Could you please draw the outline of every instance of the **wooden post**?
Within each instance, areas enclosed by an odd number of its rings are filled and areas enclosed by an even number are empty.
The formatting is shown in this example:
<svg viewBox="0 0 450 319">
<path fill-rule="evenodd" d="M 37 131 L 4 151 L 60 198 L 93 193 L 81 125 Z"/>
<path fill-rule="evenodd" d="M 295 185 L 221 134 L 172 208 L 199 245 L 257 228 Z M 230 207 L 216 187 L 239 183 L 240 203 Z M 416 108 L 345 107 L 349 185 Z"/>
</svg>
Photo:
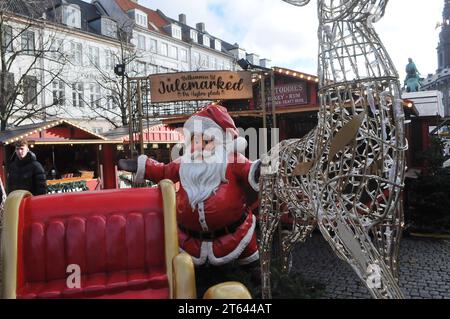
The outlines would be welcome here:
<svg viewBox="0 0 450 319">
<path fill-rule="evenodd" d="M 136 102 L 138 111 L 139 131 L 140 152 L 141 155 L 144 154 L 144 150 L 143 125 L 143 112 L 142 108 L 141 89 L 141 80 L 137 80 L 137 93 Z"/>
<path fill-rule="evenodd" d="M 129 128 L 129 145 L 130 155 L 130 159 L 133 159 L 134 154 L 134 147 L 133 128 L 133 119 L 132 115 L 131 98 L 131 87 L 130 80 L 127 76 L 127 105 L 129 116 L 129 124 L 128 122 Z"/>
<path fill-rule="evenodd" d="M 116 156 L 115 151 L 115 146 L 117 145 L 111 144 L 103 144 L 101 151 L 102 172 L 103 180 L 103 189 L 116 189 L 116 177 L 115 160 Z"/>
</svg>

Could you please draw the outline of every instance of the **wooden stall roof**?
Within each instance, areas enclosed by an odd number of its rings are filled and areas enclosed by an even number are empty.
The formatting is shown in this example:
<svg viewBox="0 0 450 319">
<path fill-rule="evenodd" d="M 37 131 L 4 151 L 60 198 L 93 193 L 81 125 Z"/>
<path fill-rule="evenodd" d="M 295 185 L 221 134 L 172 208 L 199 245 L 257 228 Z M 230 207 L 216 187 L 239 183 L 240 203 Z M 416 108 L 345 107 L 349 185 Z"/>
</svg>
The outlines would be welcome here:
<svg viewBox="0 0 450 319">
<path fill-rule="evenodd" d="M 6 131 L 0 132 L 0 143 L 7 145 L 19 140 L 24 139 L 33 144 L 38 145 L 91 144 L 119 144 L 123 141 L 110 139 L 90 131 L 89 130 L 71 122 L 66 120 L 56 120 L 54 121 L 37 123 L 9 128 Z"/>
<path fill-rule="evenodd" d="M 144 121 L 143 125 L 144 143 L 163 144 L 174 144 L 183 143 L 184 139 L 183 135 L 178 131 L 164 124 L 160 121 L 153 121 L 146 123 Z M 105 137 L 110 139 L 119 140 L 123 143 L 129 143 L 129 130 L 128 126 L 124 126 L 104 133 Z M 139 140 L 139 133 L 134 133 L 134 140 L 137 141 Z"/>
<path fill-rule="evenodd" d="M 316 83 L 320 82 L 318 76 L 309 74 L 307 73 L 294 70 L 277 66 L 272 68 L 274 70 L 275 74 L 277 74 L 290 77 L 298 80 L 302 80 L 308 82 Z"/>
</svg>

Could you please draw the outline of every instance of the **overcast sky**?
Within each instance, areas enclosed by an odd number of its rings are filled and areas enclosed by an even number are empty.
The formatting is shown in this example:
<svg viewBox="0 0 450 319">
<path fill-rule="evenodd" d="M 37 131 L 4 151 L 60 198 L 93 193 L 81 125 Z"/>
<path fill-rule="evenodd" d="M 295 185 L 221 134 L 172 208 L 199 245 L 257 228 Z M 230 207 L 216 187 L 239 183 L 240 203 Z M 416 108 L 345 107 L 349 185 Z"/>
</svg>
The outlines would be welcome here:
<svg viewBox="0 0 450 319">
<path fill-rule="evenodd" d="M 154 10 L 159 9 L 172 18 L 177 19 L 179 13 L 185 13 L 187 17 L 187 23 L 192 26 L 199 22 L 204 22 L 209 33 L 231 43 L 236 42 L 250 53 L 259 54 L 260 58 L 270 58 L 273 66 L 286 67 L 313 74 L 317 74 L 317 26 L 316 1 L 312 0 L 307 7 L 295 7 L 279 0 L 139 0 L 139 3 Z M 438 42 L 439 31 L 435 25 L 442 20 L 442 12 L 445 0 L 389 0 L 386 16 L 374 26 L 388 50 L 402 78 L 406 75 L 404 71 L 408 57 L 412 57 L 423 77 L 437 69 L 437 58 L 436 49 Z"/>
</svg>

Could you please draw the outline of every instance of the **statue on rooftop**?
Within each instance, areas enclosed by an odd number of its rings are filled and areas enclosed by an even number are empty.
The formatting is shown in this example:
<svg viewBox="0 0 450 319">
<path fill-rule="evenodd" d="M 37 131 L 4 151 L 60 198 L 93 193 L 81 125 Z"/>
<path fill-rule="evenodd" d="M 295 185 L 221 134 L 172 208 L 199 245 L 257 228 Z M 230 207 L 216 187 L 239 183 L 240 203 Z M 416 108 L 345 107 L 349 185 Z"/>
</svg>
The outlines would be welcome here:
<svg viewBox="0 0 450 319">
<path fill-rule="evenodd" d="M 408 61 L 409 62 L 406 67 L 406 71 L 407 75 L 404 84 L 406 88 L 406 92 L 418 92 L 421 86 L 421 81 L 420 74 L 415 64 L 411 58 L 409 58 Z"/>
</svg>

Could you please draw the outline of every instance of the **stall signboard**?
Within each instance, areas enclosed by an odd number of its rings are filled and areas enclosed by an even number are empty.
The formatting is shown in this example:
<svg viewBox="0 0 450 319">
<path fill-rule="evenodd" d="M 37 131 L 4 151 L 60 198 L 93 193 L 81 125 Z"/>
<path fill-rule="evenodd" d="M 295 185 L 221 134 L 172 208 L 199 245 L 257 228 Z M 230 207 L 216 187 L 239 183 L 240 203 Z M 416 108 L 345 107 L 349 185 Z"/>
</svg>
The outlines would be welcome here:
<svg viewBox="0 0 450 319">
<path fill-rule="evenodd" d="M 152 103 L 158 103 L 182 101 L 203 100 L 221 100 L 244 99 L 251 99 L 253 96 L 252 89 L 251 72 L 245 71 L 234 72 L 232 71 L 220 71 L 206 72 L 201 71 L 199 72 L 190 72 L 172 73 L 153 75 L 149 76 L 151 91 L 151 99 Z"/>
<path fill-rule="evenodd" d="M 305 82 L 295 82 L 297 83 L 292 83 L 280 85 L 275 86 L 275 105 L 278 109 L 278 107 L 284 107 L 300 105 L 307 104 L 308 102 L 308 98 L 306 86 Z"/>
</svg>

